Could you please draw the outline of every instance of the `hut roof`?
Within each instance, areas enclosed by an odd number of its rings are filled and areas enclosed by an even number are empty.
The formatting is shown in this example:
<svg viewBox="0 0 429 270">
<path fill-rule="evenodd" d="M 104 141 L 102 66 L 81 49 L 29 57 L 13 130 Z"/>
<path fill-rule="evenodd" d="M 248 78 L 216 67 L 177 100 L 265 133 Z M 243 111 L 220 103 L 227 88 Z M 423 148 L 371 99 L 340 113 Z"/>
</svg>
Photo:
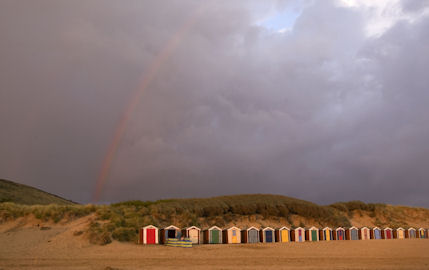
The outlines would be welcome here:
<svg viewBox="0 0 429 270">
<path fill-rule="evenodd" d="M 405 229 L 401 227 L 400 227 L 395 230 L 400 230 L 405 231 Z"/>
<path fill-rule="evenodd" d="M 179 228 L 173 225 L 170 225 L 170 226 L 163 228 L 167 230 L 171 229 L 180 230 Z"/>
<path fill-rule="evenodd" d="M 195 229 L 199 230 L 200 232 L 201 229 L 195 226 L 189 226 L 191 227 L 187 227 L 186 230 Z"/>
<path fill-rule="evenodd" d="M 319 230 L 317 227 L 313 226 L 308 229 L 309 230 Z"/>
<path fill-rule="evenodd" d="M 365 227 L 361 227 L 360 230 L 366 229 L 370 229 L 368 227 L 364 226 Z"/>
<path fill-rule="evenodd" d="M 255 230 L 259 230 L 259 229 L 253 226 L 251 226 L 251 227 L 243 229 L 244 230 L 248 231 L 254 229 Z"/>
<path fill-rule="evenodd" d="M 301 227 L 298 227 L 294 229 L 292 230 L 305 230 L 305 229 Z"/>
<path fill-rule="evenodd" d="M 329 227 L 325 227 L 321 230 L 331 230 L 333 229 Z"/>
<path fill-rule="evenodd" d="M 274 229 L 270 227 L 266 227 L 262 229 L 262 231 L 271 230 L 269 231 L 274 231 Z"/>
<path fill-rule="evenodd" d="M 407 231 L 413 230 L 417 230 L 415 228 L 411 227 L 407 229 L 409 230 Z"/>
<path fill-rule="evenodd" d="M 148 225 L 141 228 L 144 229 L 151 228 L 154 229 L 158 229 L 156 226 L 152 225 Z"/>
<path fill-rule="evenodd" d="M 392 229 L 393 228 L 387 227 L 382 230 L 394 230 Z"/>
<path fill-rule="evenodd" d="M 223 230 L 219 227 L 217 226 L 213 226 L 204 230 L 212 230 L 216 229 L 219 230 Z"/>
<path fill-rule="evenodd" d="M 344 231 L 345 229 L 343 227 L 339 227 L 335 229 L 335 231 L 342 230 Z"/>
<path fill-rule="evenodd" d="M 232 226 L 232 227 L 225 229 L 228 230 L 241 230 L 241 229 L 235 226 Z"/>
<path fill-rule="evenodd" d="M 289 230 L 291 229 L 285 226 L 282 227 L 277 230 Z"/>
</svg>

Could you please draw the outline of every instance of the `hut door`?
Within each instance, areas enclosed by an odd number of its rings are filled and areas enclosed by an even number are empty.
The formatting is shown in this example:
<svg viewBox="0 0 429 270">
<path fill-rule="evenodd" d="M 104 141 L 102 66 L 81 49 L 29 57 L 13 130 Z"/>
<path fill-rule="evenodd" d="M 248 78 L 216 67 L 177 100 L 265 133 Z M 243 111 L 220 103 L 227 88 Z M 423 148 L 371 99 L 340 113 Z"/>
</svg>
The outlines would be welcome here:
<svg viewBox="0 0 429 270">
<path fill-rule="evenodd" d="M 312 241 L 317 241 L 317 231 L 316 230 L 312 230 L 311 232 L 311 236 L 312 240 L 311 238 Z"/>
<path fill-rule="evenodd" d="M 330 233 L 329 232 L 331 231 L 327 230 L 325 230 L 323 231 L 324 237 L 324 239 L 327 241 L 331 240 L 330 237 Z"/>
<path fill-rule="evenodd" d="M 219 231 L 217 230 L 212 230 L 211 233 L 211 243 L 214 244 L 218 244 L 219 242 Z"/>
<path fill-rule="evenodd" d="M 199 242 L 199 231 L 195 229 L 192 229 L 188 231 L 188 233 L 189 237 L 193 244 L 198 244 Z"/>
<path fill-rule="evenodd" d="M 375 239 L 381 239 L 380 230 L 376 230 L 374 231 L 375 237 Z"/>
<path fill-rule="evenodd" d="M 257 243 L 258 241 L 258 231 L 253 229 L 248 232 L 248 243 Z"/>
<path fill-rule="evenodd" d="M 282 242 L 288 242 L 289 240 L 289 235 L 287 230 L 282 230 L 281 233 L 281 238 Z"/>
<path fill-rule="evenodd" d="M 338 240 L 344 240 L 344 237 L 343 232 L 344 231 L 340 230 L 337 232 L 338 236 Z"/>
<path fill-rule="evenodd" d="M 232 230 L 232 240 L 231 238 L 232 242 L 233 243 L 238 243 L 237 238 L 237 231 L 236 230 Z"/>
<path fill-rule="evenodd" d="M 154 244 L 156 243 L 155 238 L 155 229 L 148 229 L 146 230 L 147 236 L 146 235 L 147 239 L 147 244 Z"/>
<path fill-rule="evenodd" d="M 358 231 L 354 229 L 350 231 L 351 235 L 351 239 L 354 240 L 358 240 Z"/>
<path fill-rule="evenodd" d="M 299 242 L 302 242 L 302 230 L 298 230 L 298 236 Z"/>
<path fill-rule="evenodd" d="M 269 243 L 273 242 L 272 235 L 272 231 L 267 230 L 266 232 L 265 230 L 265 242 L 269 242 Z"/>
<path fill-rule="evenodd" d="M 392 232 L 389 230 L 386 231 L 386 235 L 387 237 L 385 238 L 390 239 L 392 238 Z"/>
<path fill-rule="evenodd" d="M 170 238 L 176 238 L 176 230 L 168 230 L 168 232 L 167 237 Z"/>
</svg>

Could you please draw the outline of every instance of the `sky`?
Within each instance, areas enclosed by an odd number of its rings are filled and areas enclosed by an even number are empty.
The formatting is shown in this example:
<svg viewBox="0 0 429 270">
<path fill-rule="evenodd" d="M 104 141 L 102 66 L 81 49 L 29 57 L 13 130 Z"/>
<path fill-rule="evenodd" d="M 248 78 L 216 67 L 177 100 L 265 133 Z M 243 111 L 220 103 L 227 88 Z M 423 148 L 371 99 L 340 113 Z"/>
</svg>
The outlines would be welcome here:
<svg viewBox="0 0 429 270">
<path fill-rule="evenodd" d="M 352 200 L 429 207 L 429 0 L 268 0 L 264 1 L 130 0 L 49 0 L 29 1 L 2 0 L 0 8 L 0 177 L 35 187 L 81 203 L 107 203 L 128 200 L 147 200 L 257 193 L 280 194 L 324 204 Z"/>
</svg>

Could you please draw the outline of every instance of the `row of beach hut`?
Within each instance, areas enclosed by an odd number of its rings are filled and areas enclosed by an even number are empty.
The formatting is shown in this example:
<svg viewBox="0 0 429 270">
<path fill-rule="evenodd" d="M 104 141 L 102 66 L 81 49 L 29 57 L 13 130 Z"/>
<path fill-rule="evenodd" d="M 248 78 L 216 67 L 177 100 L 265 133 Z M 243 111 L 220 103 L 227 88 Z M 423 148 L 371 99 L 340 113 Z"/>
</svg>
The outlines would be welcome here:
<svg viewBox="0 0 429 270">
<path fill-rule="evenodd" d="M 139 236 L 139 244 L 166 244 L 169 239 L 174 239 L 187 238 L 194 244 L 216 244 L 253 243 L 294 242 L 344 240 L 359 240 L 382 239 L 397 239 L 414 238 L 427 239 L 429 233 L 428 229 L 420 228 L 421 229 L 410 228 L 406 229 L 402 228 L 384 228 L 382 229 L 377 227 L 371 228 L 365 227 L 359 228 L 355 227 L 345 228 L 340 227 L 335 229 L 327 227 L 320 229 L 315 227 L 307 228 L 300 227 L 293 229 L 286 227 L 275 229 L 268 227 L 261 229 L 254 227 L 243 229 L 234 226 L 227 229 L 222 229 L 216 226 L 203 230 L 195 226 L 192 226 L 181 230 L 177 227 L 172 225 L 165 228 L 159 229 L 151 224 L 140 229 Z"/>
</svg>

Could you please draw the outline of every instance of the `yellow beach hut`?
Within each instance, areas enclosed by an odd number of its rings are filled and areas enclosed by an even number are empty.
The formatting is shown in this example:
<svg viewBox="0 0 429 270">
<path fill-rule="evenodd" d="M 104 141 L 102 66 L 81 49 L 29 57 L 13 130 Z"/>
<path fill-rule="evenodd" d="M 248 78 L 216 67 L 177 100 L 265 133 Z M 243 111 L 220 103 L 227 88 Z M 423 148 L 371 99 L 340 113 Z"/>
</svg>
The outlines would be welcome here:
<svg viewBox="0 0 429 270">
<path fill-rule="evenodd" d="M 326 227 L 322 229 L 319 232 L 319 240 L 322 241 L 322 240 L 325 241 L 329 241 L 333 240 L 332 229 L 328 227 Z"/>
<path fill-rule="evenodd" d="M 283 243 L 290 242 L 290 230 L 289 228 L 284 226 L 284 227 L 277 229 L 276 230 L 276 241 L 279 242 Z"/>
</svg>

